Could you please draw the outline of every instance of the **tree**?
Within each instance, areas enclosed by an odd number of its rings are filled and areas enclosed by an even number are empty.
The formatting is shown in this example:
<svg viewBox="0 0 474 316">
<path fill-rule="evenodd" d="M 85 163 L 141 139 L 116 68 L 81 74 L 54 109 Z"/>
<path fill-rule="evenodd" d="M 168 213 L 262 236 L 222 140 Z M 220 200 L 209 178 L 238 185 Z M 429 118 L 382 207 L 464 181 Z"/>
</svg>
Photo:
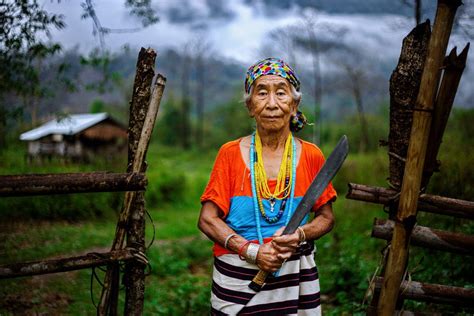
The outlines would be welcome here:
<svg viewBox="0 0 474 316">
<path fill-rule="evenodd" d="M 193 41 L 190 46 L 190 52 L 191 50 L 190 58 L 193 60 L 195 76 L 195 93 L 196 115 L 196 134 L 195 132 L 197 146 L 202 147 L 204 139 L 204 125 L 205 121 L 204 117 L 205 105 L 205 97 L 209 74 L 208 76 L 207 72 L 209 69 L 208 64 L 210 64 L 209 57 L 211 54 L 211 43 L 206 40 L 204 34 L 199 34 Z"/>
<path fill-rule="evenodd" d="M 190 43 L 186 43 L 182 48 L 181 61 L 181 104 L 180 113 L 181 123 L 180 128 L 176 131 L 180 136 L 181 145 L 185 149 L 189 149 L 191 146 L 191 130 L 190 109 L 191 105 L 190 96 L 190 70 L 191 66 L 190 47 Z"/>
<path fill-rule="evenodd" d="M 332 54 L 332 62 L 342 70 L 339 81 L 339 87 L 348 92 L 354 102 L 360 125 L 360 136 L 359 151 L 364 152 L 369 149 L 369 129 L 366 116 L 366 103 L 365 98 L 369 93 L 375 95 L 382 90 L 380 83 L 385 81 L 379 74 L 379 72 L 375 69 L 373 61 L 364 59 L 364 53 L 352 47 L 345 46 L 340 48 Z"/>
<path fill-rule="evenodd" d="M 57 43 L 51 42 L 50 32 L 52 28 L 61 29 L 65 27 L 62 15 L 49 13 L 40 6 L 37 0 L 14 0 L 0 2 L 0 20 L 2 27 L 0 31 L 0 148 L 5 148 L 6 127 L 12 117 L 26 109 L 30 115 L 32 124 L 36 124 L 39 109 L 39 105 L 44 98 L 55 93 L 47 87 L 51 84 L 43 80 L 42 73 L 50 58 L 61 51 L 61 46 Z M 99 37 L 100 54 L 93 54 L 88 58 L 83 58 L 83 64 L 102 69 L 104 74 L 102 82 L 97 85 L 99 92 L 110 78 L 108 69 L 110 58 L 105 46 L 105 35 L 112 33 L 119 33 L 137 31 L 158 21 L 155 10 L 151 4 L 151 0 L 124 0 L 124 4 L 130 15 L 136 17 L 140 20 L 141 26 L 136 28 L 114 29 L 103 26 L 97 14 L 96 14 L 93 0 L 84 0 L 81 4 L 83 11 L 82 19 L 90 19 L 93 23 L 93 34 Z M 59 74 L 50 80 L 58 80 L 67 65 L 61 64 L 57 70 Z M 64 80 L 67 89 L 71 89 L 71 80 Z"/>
<path fill-rule="evenodd" d="M 62 16 L 49 13 L 41 8 L 36 0 L 29 1 L 16 0 L 0 4 L 0 19 L 2 26 L 0 30 L 0 148 L 4 148 L 6 144 L 6 127 L 9 119 L 16 110 L 12 107 L 8 108 L 5 102 L 6 96 L 10 94 L 22 97 L 39 94 L 39 73 L 33 62 L 55 54 L 61 50 L 61 46 L 56 43 L 46 43 L 43 39 L 50 39 L 50 28 L 61 29 L 65 27 Z"/>
<path fill-rule="evenodd" d="M 347 31 L 345 28 L 337 27 L 328 23 L 317 22 L 317 16 L 313 14 L 308 14 L 303 17 L 303 21 L 300 27 L 300 31 L 296 31 L 294 41 L 297 47 L 310 54 L 312 65 L 311 70 L 312 84 L 312 88 L 311 92 L 315 103 L 314 108 L 314 118 L 319 122 L 313 129 L 313 142 L 317 144 L 321 143 L 322 119 L 322 106 L 323 84 L 321 72 L 321 59 L 323 54 L 326 54 L 330 51 L 341 47 L 340 38 Z M 319 34 L 325 34 L 325 36 L 316 36 L 317 32 Z"/>
<path fill-rule="evenodd" d="M 99 41 L 102 52 L 106 52 L 105 36 L 112 33 L 126 33 L 139 31 L 143 28 L 158 22 L 158 18 L 155 11 L 151 6 L 151 0 L 125 0 L 125 5 L 129 10 L 130 15 L 137 17 L 141 20 L 142 27 L 128 28 L 110 28 L 102 25 L 101 21 L 95 10 L 94 2 L 91 0 L 86 0 L 81 3 L 83 10 L 82 18 L 84 19 L 91 18 L 93 25 L 93 32 L 94 36 L 97 36 Z"/>
</svg>

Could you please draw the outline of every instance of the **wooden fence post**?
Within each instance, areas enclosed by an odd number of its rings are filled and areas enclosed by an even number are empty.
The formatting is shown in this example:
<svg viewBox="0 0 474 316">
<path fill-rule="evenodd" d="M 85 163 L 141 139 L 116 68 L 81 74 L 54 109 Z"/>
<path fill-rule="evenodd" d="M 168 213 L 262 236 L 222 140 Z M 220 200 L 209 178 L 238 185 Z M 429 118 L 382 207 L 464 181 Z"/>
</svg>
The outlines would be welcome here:
<svg viewBox="0 0 474 316">
<path fill-rule="evenodd" d="M 145 286 L 145 270 L 146 266 L 142 263 L 138 261 L 132 261 L 126 263 L 125 275 L 126 279 L 125 315 L 142 315 L 143 311 L 143 307 Z M 145 206 L 144 193 L 137 196 L 134 210 L 129 217 L 127 235 L 127 247 L 136 248 L 141 252 L 145 252 Z M 140 144 L 144 138 L 147 144 L 151 136 L 159 108 L 160 103 L 163 93 L 166 79 L 159 74 L 156 80 L 147 114 L 141 131 Z M 146 148 L 137 147 L 136 155 L 143 155 L 143 160 L 146 153 Z M 141 153 L 142 149 L 145 152 Z"/>
<path fill-rule="evenodd" d="M 133 90 L 133 94 L 130 106 L 129 131 L 128 139 L 129 145 L 128 170 L 146 170 L 144 159 L 146 153 L 146 149 L 142 152 L 141 159 L 137 159 L 137 150 L 139 147 L 140 138 L 149 105 L 151 92 L 151 84 L 155 74 L 154 67 L 156 56 L 156 52 L 152 49 L 146 49 L 142 48 L 139 53 L 136 73 Z M 118 282 L 113 279 L 117 277 L 116 269 L 118 269 L 117 265 L 113 265 L 108 267 L 104 280 L 104 284 L 99 305 L 96 314 L 105 316 L 109 310 L 115 312 L 118 299 L 118 292 L 112 290 L 112 285 L 117 286 Z M 143 193 L 127 192 L 124 198 L 124 203 L 117 226 L 116 233 L 112 246 L 112 250 L 121 249 L 125 238 L 125 229 L 127 228 L 130 210 L 137 201 L 135 197 L 138 197 L 138 207 L 140 208 L 140 201 L 143 201 Z M 141 304 L 143 309 L 143 300 L 136 304 Z M 110 295 L 114 292 L 114 296 Z"/>
<path fill-rule="evenodd" d="M 431 122 L 431 113 L 433 109 L 440 73 L 457 7 L 461 4 L 461 0 L 438 0 L 438 5 L 424 70 L 422 75 L 420 89 L 414 109 L 414 116 L 401 191 L 400 201 L 386 269 L 384 275 L 384 280 L 377 309 L 377 314 L 390 316 L 394 313 L 403 274 L 406 268 L 408 255 L 409 238 L 416 220 L 417 203 L 420 189 L 422 173 L 426 154 L 427 143 Z"/>
<path fill-rule="evenodd" d="M 390 78 L 390 129 L 388 137 L 389 169 L 389 182 L 391 187 L 399 191 L 401 186 L 406 157 L 409 143 L 409 139 L 413 118 L 413 109 L 420 86 L 420 82 L 427 53 L 427 49 L 431 33 L 429 19 L 427 21 L 418 25 L 404 38 L 398 63 Z M 390 210 L 390 219 L 395 216 L 396 210 Z"/>
<path fill-rule="evenodd" d="M 469 42 L 461 53 L 457 56 L 455 47 L 446 58 L 444 64 L 445 68 L 435 104 L 427 151 L 421 188 L 424 188 L 428 183 L 434 171 L 438 170 L 438 165 L 437 156 L 442 141 L 442 137 L 444 133 L 453 104 L 459 83 L 465 66 L 469 48 Z"/>
</svg>

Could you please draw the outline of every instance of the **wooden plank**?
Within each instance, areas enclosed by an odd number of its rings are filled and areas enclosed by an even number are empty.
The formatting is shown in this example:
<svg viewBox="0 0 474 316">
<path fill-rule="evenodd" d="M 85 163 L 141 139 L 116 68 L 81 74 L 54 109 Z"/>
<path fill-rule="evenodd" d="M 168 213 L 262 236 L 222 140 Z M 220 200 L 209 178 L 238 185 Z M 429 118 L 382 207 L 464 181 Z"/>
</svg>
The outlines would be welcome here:
<svg viewBox="0 0 474 316">
<path fill-rule="evenodd" d="M 438 214 L 470 219 L 474 219 L 474 202 L 427 194 L 420 194 L 418 202 L 418 211 L 428 212 Z M 398 192 L 394 190 L 385 188 L 365 185 L 361 184 L 349 183 L 346 198 L 356 200 L 379 204 L 386 205 L 390 205 L 391 203 L 398 204 Z"/>
<path fill-rule="evenodd" d="M 392 316 L 395 310 L 399 288 L 402 281 L 402 277 L 406 267 L 408 258 L 408 246 L 411 232 L 416 221 L 417 205 L 426 153 L 428 137 L 430 132 L 432 112 L 440 75 L 440 71 L 446 51 L 457 7 L 462 4 L 460 0 L 438 0 L 438 5 L 432 33 L 429 44 L 427 57 L 421 80 L 420 89 L 414 108 L 414 114 L 407 157 L 401 190 L 400 200 L 389 254 L 384 277 L 384 281 L 377 309 L 380 316 Z"/>
<path fill-rule="evenodd" d="M 439 230 L 417 225 L 413 229 L 410 241 L 411 245 L 417 246 L 460 254 L 474 256 L 474 236 L 470 235 Z M 395 222 L 391 220 L 375 219 L 372 231 L 372 237 L 378 238 L 386 240 L 391 240 L 393 232 L 395 226 Z"/>
<path fill-rule="evenodd" d="M 19 263 L 0 265 L 0 279 L 46 274 L 63 272 L 107 265 L 113 262 L 124 261 L 134 259 L 133 250 L 126 249 L 102 253 L 90 253 L 85 255 L 66 258 L 37 261 L 33 262 Z"/>
<path fill-rule="evenodd" d="M 431 284 L 413 281 L 403 281 L 401 284 L 400 289 L 398 294 L 401 298 L 411 300 L 427 302 L 439 304 L 447 304 L 460 307 L 474 307 L 474 289 L 435 284 Z M 379 292 L 383 283 L 383 278 L 379 277 L 375 277 L 375 291 Z"/>
<path fill-rule="evenodd" d="M 117 173 L 93 172 L 91 173 L 72 173 L 50 174 L 5 175 L 0 177 L 0 197 L 29 196 L 39 195 L 58 194 L 85 193 L 96 192 L 137 191 L 144 191 L 147 184 L 147 180 L 144 173 Z"/>
</svg>

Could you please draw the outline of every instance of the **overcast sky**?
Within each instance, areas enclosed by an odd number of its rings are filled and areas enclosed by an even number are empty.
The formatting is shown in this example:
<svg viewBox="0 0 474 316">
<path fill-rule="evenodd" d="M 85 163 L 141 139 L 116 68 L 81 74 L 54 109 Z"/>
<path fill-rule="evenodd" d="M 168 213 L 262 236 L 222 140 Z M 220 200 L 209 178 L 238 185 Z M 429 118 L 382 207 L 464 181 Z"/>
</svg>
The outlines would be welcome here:
<svg viewBox="0 0 474 316">
<path fill-rule="evenodd" d="M 232 10 L 235 15 L 232 19 L 219 19 L 207 20 L 208 27 L 205 33 L 207 39 L 220 55 L 247 63 L 251 62 L 258 57 L 260 46 L 268 32 L 274 28 L 302 23 L 301 13 L 294 10 L 285 13 L 270 17 L 260 14 L 250 7 L 243 4 L 241 0 L 232 0 Z M 413 25 L 411 20 L 398 15 L 385 15 L 337 14 L 317 13 L 317 23 L 331 23 L 338 26 L 347 28 L 348 32 L 344 38 L 359 46 L 376 51 L 383 48 L 380 52 L 382 57 L 395 56 L 399 54 L 402 38 Z M 171 23 L 167 17 L 159 13 L 160 22 L 138 32 L 122 34 L 111 34 L 106 37 L 107 47 L 114 51 L 129 43 L 131 47 L 150 46 L 158 49 L 166 47 L 174 47 L 178 48 L 198 33 L 196 25 L 188 23 Z M 53 38 L 69 48 L 79 45 L 80 52 L 87 52 L 98 45 L 98 39 L 92 35 L 92 23 L 90 19 L 81 19 L 82 9 L 77 0 L 64 0 L 59 3 L 53 1 L 45 0 L 44 7 L 48 10 L 63 14 L 67 25 L 66 29 L 53 32 Z M 112 28 L 132 28 L 138 26 L 138 22 L 127 13 L 122 1 L 114 0 L 96 0 L 95 4 L 97 13 L 103 25 Z M 191 1 L 195 11 L 203 10 L 202 1 Z M 158 0 L 158 7 L 166 7 L 170 1 Z"/>
<path fill-rule="evenodd" d="M 109 34 L 106 38 L 106 47 L 112 51 L 117 51 L 127 43 L 133 50 L 143 46 L 155 48 L 158 52 L 169 47 L 180 49 L 194 37 L 203 34 L 205 38 L 212 46 L 215 53 L 222 57 L 238 61 L 247 66 L 264 57 L 261 48 L 269 32 L 276 28 L 291 25 L 303 25 L 303 13 L 315 16 L 318 24 L 329 23 L 334 26 L 346 29 L 345 35 L 337 39 L 359 49 L 370 62 L 385 62 L 385 64 L 395 66 L 399 56 L 403 38 L 414 26 L 413 18 L 396 14 L 332 14 L 307 10 L 303 12 L 295 9 L 273 14 L 265 14 L 245 4 L 243 0 L 230 0 L 219 5 L 224 7 L 232 16 L 210 17 L 208 2 L 213 0 L 157 0 L 152 2 L 158 9 L 159 22 L 136 33 Z M 67 25 L 65 29 L 52 32 L 53 40 L 61 42 L 66 50 L 77 46 L 81 53 L 87 53 L 99 45 L 98 38 L 93 36 L 93 28 L 91 19 L 81 19 L 82 9 L 78 0 L 68 0 L 56 1 L 44 0 L 44 8 L 52 12 L 63 14 Z M 96 12 L 103 26 L 111 28 L 134 28 L 140 25 L 139 21 L 129 15 L 122 0 L 94 0 Z M 474 72 L 471 66 L 474 62 L 474 54 L 470 53 L 468 60 L 468 66 L 461 81 L 458 98 L 469 98 L 472 93 L 468 83 L 474 76 Z M 166 10 L 173 7 L 181 10 L 183 7 L 196 18 L 193 22 L 173 22 Z M 465 38 L 452 34 L 447 52 L 455 45 L 462 49 L 467 42 Z M 316 27 L 316 36 L 327 36 L 325 30 Z M 283 51 L 279 54 L 277 44 L 275 57 L 284 56 Z M 304 63 L 303 59 L 299 55 L 297 63 Z M 424 16 L 432 21 L 434 17 Z"/>
</svg>

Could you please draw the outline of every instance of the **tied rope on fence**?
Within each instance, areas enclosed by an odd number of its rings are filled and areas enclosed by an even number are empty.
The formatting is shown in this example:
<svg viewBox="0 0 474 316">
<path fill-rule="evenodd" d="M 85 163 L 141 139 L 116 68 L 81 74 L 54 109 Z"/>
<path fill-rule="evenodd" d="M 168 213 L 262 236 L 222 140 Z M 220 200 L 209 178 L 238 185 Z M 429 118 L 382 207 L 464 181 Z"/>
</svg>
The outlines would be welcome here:
<svg viewBox="0 0 474 316">
<path fill-rule="evenodd" d="M 149 211 L 145 208 L 146 215 L 150 221 L 153 233 L 151 240 L 145 249 L 145 253 L 137 250 L 140 245 L 133 245 L 133 247 L 126 247 L 129 249 L 133 250 L 133 255 L 136 260 L 146 265 L 148 271 L 145 272 L 145 276 L 149 276 L 152 271 L 152 267 L 146 255 L 146 254 L 149 249 L 153 245 L 156 235 L 156 227 L 152 217 Z M 95 308 L 98 309 L 98 305 L 96 303 L 94 299 L 94 278 L 103 290 L 104 284 L 98 276 L 97 273 L 96 268 L 105 273 L 108 270 L 100 266 L 91 268 L 90 287 L 90 295 L 91 301 Z M 119 262 L 113 264 L 118 264 L 119 268 L 119 273 L 124 273 L 125 269 L 125 262 Z M 103 258 L 102 254 L 96 252 L 87 253 L 98 258 Z M 118 291 L 123 291 L 125 287 L 123 285 Z"/>
</svg>

